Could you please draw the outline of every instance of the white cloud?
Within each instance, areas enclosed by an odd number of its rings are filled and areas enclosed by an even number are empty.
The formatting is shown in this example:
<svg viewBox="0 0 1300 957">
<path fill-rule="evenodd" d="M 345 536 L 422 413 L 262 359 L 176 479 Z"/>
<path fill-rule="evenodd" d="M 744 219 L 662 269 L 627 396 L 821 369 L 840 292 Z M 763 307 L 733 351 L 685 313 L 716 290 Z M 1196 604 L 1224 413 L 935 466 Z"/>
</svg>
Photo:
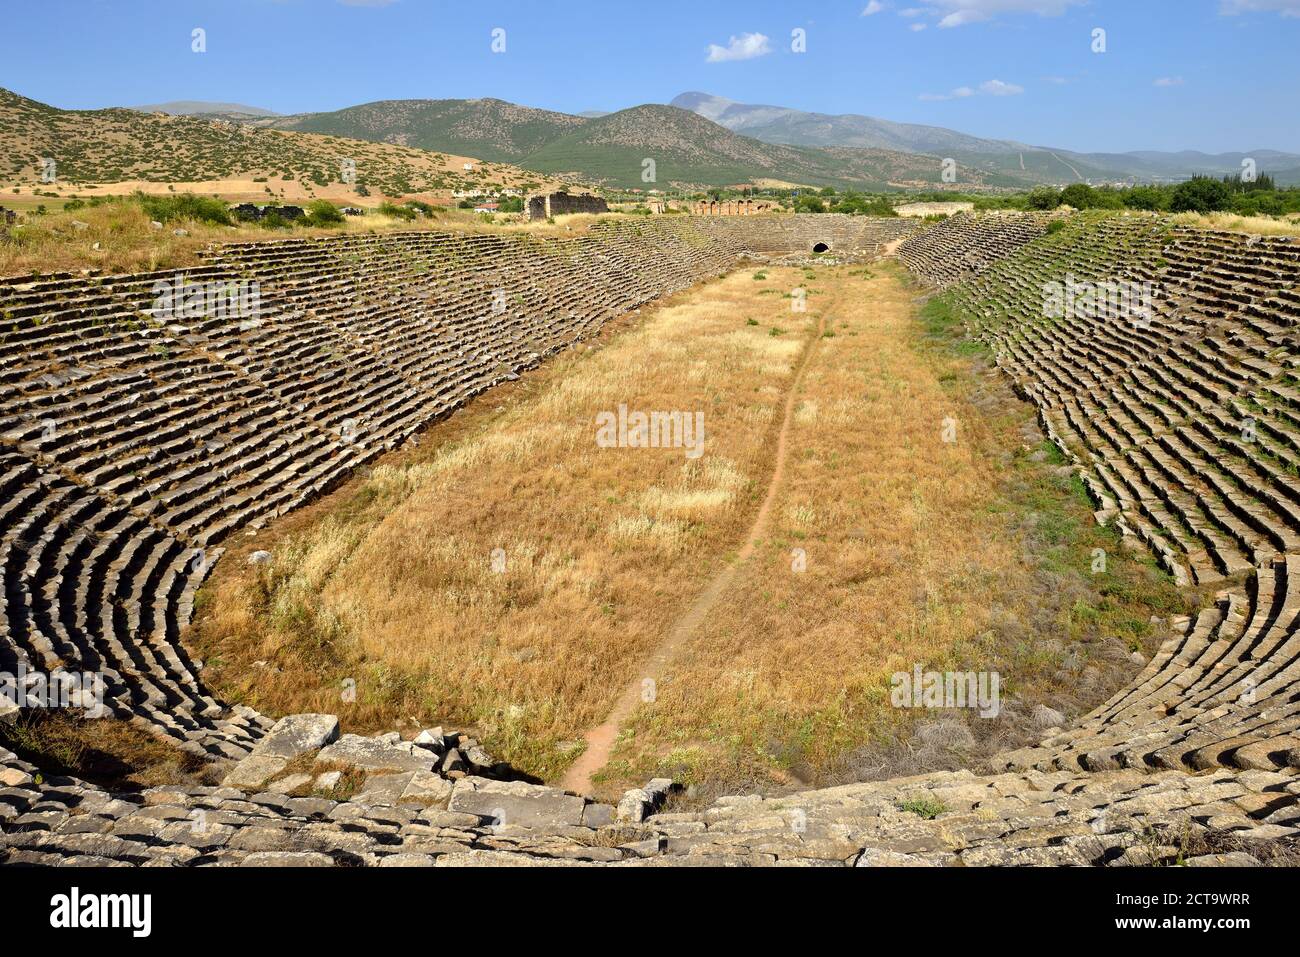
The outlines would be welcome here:
<svg viewBox="0 0 1300 957">
<path fill-rule="evenodd" d="M 1006 83 L 1000 80 L 989 80 L 979 85 L 978 90 L 968 86 L 957 87 L 945 94 L 938 94 L 924 93 L 919 96 L 920 100 L 932 102 L 968 98 L 980 94 L 994 96 L 1004 96 L 1020 94 L 1024 92 L 1024 88 L 1014 84 Z"/>
<path fill-rule="evenodd" d="M 923 23 L 914 23 L 910 25 L 910 29 L 915 32 L 919 32 L 925 30 L 927 27 L 927 25 Z"/>
<path fill-rule="evenodd" d="M 737 37 L 732 35 L 726 48 L 715 44 L 709 44 L 707 62 L 716 62 L 746 60 L 768 54 L 772 52 L 768 37 L 760 33 L 745 33 Z"/>
<path fill-rule="evenodd" d="M 862 11 L 860 16 L 871 16 L 880 13 L 885 9 L 883 4 L 878 0 L 870 0 Z"/>
<path fill-rule="evenodd" d="M 1054 85 L 1065 85 L 1069 82 L 1067 78 L 1059 76 L 1049 76 L 1042 78 L 1048 83 Z"/>
<path fill-rule="evenodd" d="M 937 25 L 942 28 L 950 28 L 992 19 L 1002 14 L 1036 14 L 1042 16 L 1061 16 L 1069 7 L 1084 4 L 1088 0 L 930 0 L 926 7 L 912 7 L 899 11 L 899 15 L 910 18 L 926 15 L 937 17 Z M 1227 2 L 1295 2 L 1295 0 L 1223 0 Z"/>
<path fill-rule="evenodd" d="M 1001 96 L 1018 95 L 1024 93 L 1024 88 L 1018 85 L 1009 83 L 996 79 L 992 79 L 981 84 L 980 91 L 986 94 L 994 96 Z"/>
<path fill-rule="evenodd" d="M 1221 0 L 1220 11 L 1222 15 L 1229 16 L 1253 12 L 1279 12 L 1285 17 L 1300 17 L 1300 0 Z"/>
<path fill-rule="evenodd" d="M 1155 80 L 1154 85 L 1158 87 L 1173 87 L 1182 86 L 1185 80 L 1180 76 L 1175 77 L 1162 77 Z"/>
</svg>

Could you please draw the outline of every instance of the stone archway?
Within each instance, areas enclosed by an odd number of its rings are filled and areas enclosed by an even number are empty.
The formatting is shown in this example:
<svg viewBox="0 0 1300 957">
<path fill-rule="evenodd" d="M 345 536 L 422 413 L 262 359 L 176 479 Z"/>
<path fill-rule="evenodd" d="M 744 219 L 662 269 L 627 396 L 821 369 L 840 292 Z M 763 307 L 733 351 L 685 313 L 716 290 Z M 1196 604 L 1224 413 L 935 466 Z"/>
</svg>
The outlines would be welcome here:
<svg viewBox="0 0 1300 957">
<path fill-rule="evenodd" d="M 813 245 L 812 250 L 813 253 L 824 253 L 830 251 L 830 244 L 826 241 L 818 241 Z"/>
</svg>

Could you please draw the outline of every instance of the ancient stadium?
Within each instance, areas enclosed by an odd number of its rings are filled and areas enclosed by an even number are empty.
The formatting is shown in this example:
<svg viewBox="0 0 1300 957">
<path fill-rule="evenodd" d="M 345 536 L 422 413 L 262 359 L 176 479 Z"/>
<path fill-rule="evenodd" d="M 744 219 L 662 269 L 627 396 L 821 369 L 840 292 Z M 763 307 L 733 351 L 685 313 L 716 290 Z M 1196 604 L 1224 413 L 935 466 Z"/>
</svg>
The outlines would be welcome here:
<svg viewBox="0 0 1300 957">
<path fill-rule="evenodd" d="M 942 0 L 916 9 L 875 2 L 808 13 L 678 8 L 658 65 L 708 93 L 641 88 L 627 12 L 573 1 L 562 18 L 450 9 L 434 60 L 414 2 L 249 3 L 266 17 L 251 34 L 237 3 L 176 34 L 177 6 L 139 0 L 152 13 L 133 34 L 97 7 L 86 22 L 115 43 L 182 43 L 135 73 L 44 64 L 52 28 L 32 12 L 14 13 L 26 40 L 0 92 L 0 869 L 17 926 L 150 932 L 192 936 L 192 904 L 236 898 L 284 925 L 326 898 L 346 906 L 334 924 L 502 890 L 470 883 L 501 868 L 561 868 L 572 882 L 595 874 L 745 868 L 806 895 L 819 868 L 844 868 L 893 919 L 991 920 L 997 905 L 1080 928 L 1242 929 L 1285 918 L 1276 871 L 1300 862 L 1300 140 L 1278 121 L 1274 46 L 1300 29 L 1291 0 L 1195 0 L 1224 58 L 1268 73 L 1246 92 L 1222 69 L 1234 126 L 1140 16 L 1110 0 Z M 355 42 L 345 88 L 336 62 L 269 75 L 273 38 L 300 28 L 302 45 Z M 1025 38 L 1060 67 L 1035 81 Z M 480 99 L 402 99 L 462 84 Z M 168 101 L 181 80 L 222 100 Z M 556 63 L 580 37 L 591 65 Z M 1104 55 L 1117 35 L 1148 60 Z"/>
<path fill-rule="evenodd" d="M 1178 820 L 1237 840 L 1290 837 L 1297 814 L 1296 537 L 1300 522 L 1290 328 L 1300 313 L 1300 242 L 1173 226 L 1160 216 L 958 215 L 937 223 L 829 215 L 596 222 L 580 238 L 552 240 L 431 232 L 219 245 L 185 276 L 196 285 L 257 282 L 263 302 L 256 323 L 235 317 L 154 319 L 157 290 L 173 273 L 12 277 L 0 289 L 6 362 L 3 414 L 4 670 L 101 674 L 111 717 L 179 749 L 209 784 L 162 783 L 127 794 L 47 771 L 5 749 L 4 846 L 8 863 L 237 864 L 273 860 L 384 865 L 503 858 L 600 862 L 861 862 L 1097 864 L 1150 850 L 1135 837 Z M 1149 553 L 1179 586 L 1203 597 L 1195 612 L 1170 616 L 1140 651 L 1099 642 L 1068 651 L 1072 680 L 1103 682 L 1105 658 L 1118 656 L 1124 678 L 1105 699 L 1068 719 L 1040 703 L 1029 720 L 1054 725 L 969 767 L 814 789 L 790 784 L 679 809 L 671 777 L 615 792 L 583 780 L 574 791 L 497 761 L 473 733 L 448 728 L 348 734 L 351 716 L 383 708 L 363 685 L 331 713 L 271 714 L 230 700 L 188 636 L 203 619 L 205 580 L 230 563 L 244 576 L 311 576 L 311 569 L 278 570 L 276 527 L 388 468 L 383 483 L 417 486 L 381 522 L 415 520 L 425 475 L 470 457 L 495 485 L 515 482 L 511 462 L 538 439 L 522 433 L 455 439 L 419 465 L 385 465 L 405 449 L 434 440 L 450 414 L 580 348 L 613 350 L 602 328 L 664 299 L 684 304 L 756 271 L 815 261 L 809 287 L 840 284 L 858 261 L 913 299 L 942 294 L 1022 401 L 1072 480 L 1079 481 L 1121 550 Z M 795 485 L 806 432 L 872 427 L 808 407 L 800 392 L 833 347 L 824 330 L 795 349 L 796 372 L 760 431 L 792 434 L 757 460 Z M 1104 276 L 1159 284 L 1165 291 L 1139 329 L 1104 312 L 1043 321 L 1039 285 L 1069 273 L 1080 285 Z M 770 504 L 751 493 L 735 506 L 758 542 L 722 558 L 724 591 L 743 588 L 748 565 L 770 561 L 796 519 L 761 514 Z M 524 592 L 561 587 L 546 551 L 520 526 L 501 539 L 499 589 Z M 614 668 L 620 684 L 652 671 L 669 688 L 678 662 L 671 648 Z M 635 724 L 637 707 L 605 693 L 588 720 Z M 812 519 L 805 542 L 809 576 L 836 541 Z M 827 324 L 815 294 L 789 324 Z M 667 637 L 685 648 L 703 623 L 677 621 Z M 316 794 L 342 770 L 351 782 L 348 796 Z M 680 450 L 658 451 L 671 471 L 694 468 Z M 585 676 L 559 675 L 553 694 L 571 696 Z M 775 484 L 777 503 L 802 502 L 798 489 Z M 618 452 L 594 445 L 574 470 Z M 845 262 L 810 260 L 819 243 Z M 505 290 L 506 308 L 493 313 L 493 290 Z M 492 553 L 472 558 L 490 576 Z M 623 533 L 653 539 L 657 526 Z M 590 742 L 608 761 L 610 741 Z M 215 826 L 192 828 L 196 811 Z"/>
</svg>

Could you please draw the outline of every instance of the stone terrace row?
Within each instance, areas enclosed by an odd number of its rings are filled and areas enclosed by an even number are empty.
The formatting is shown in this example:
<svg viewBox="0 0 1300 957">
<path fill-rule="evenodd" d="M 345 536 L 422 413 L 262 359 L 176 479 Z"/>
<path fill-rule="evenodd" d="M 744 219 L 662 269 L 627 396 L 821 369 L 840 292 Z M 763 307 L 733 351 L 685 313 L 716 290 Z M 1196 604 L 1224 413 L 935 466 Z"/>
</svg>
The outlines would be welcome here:
<svg viewBox="0 0 1300 957">
<path fill-rule="evenodd" d="M 1157 216 L 1116 216 L 1099 220 L 1078 218 L 1061 231 L 1018 246 L 1016 253 L 955 272 L 945 266 L 933 272 L 937 282 L 957 280 L 952 295 L 973 332 L 991 344 L 1000 366 L 1036 406 L 1045 431 L 1068 457 L 1099 506 L 1098 519 L 1144 541 L 1181 584 L 1249 580 L 1249 595 L 1236 586 L 1222 591 L 1217 605 L 1184 624 L 1135 684 L 1070 731 L 1008 758 L 1010 765 L 1102 769 L 1121 766 L 1202 768 L 1215 765 L 1255 768 L 1300 767 L 1300 640 L 1294 614 L 1300 602 L 1300 480 L 1300 417 L 1294 372 L 1300 311 L 1300 242 L 1178 227 Z M 1078 293 L 1117 284 L 1151 290 L 1150 308 L 1134 311 L 1113 295 L 1073 310 L 1052 299 L 1068 281 Z"/>
<path fill-rule="evenodd" d="M 790 217 L 778 224 L 667 217 L 647 222 L 601 221 L 576 238 L 418 231 L 227 245 L 214 248 L 202 266 L 174 274 L 15 276 L 0 284 L 0 670 L 97 670 L 108 680 L 114 713 L 162 730 L 198 755 L 234 759 L 246 754 L 266 730 L 267 721 L 247 708 L 226 708 L 206 692 L 179 640 L 197 589 L 221 555 L 220 541 L 234 532 L 255 530 L 314 497 L 474 396 L 596 332 L 607 319 L 728 269 L 751 250 L 748 234 L 766 251 L 832 230 L 838 243 L 871 252 L 899 228 L 850 217 Z M 169 312 L 159 294 L 179 279 L 188 286 Z M 199 285 L 211 298 L 192 308 L 190 292 Z M 259 309 L 246 309 L 255 282 Z"/>
</svg>

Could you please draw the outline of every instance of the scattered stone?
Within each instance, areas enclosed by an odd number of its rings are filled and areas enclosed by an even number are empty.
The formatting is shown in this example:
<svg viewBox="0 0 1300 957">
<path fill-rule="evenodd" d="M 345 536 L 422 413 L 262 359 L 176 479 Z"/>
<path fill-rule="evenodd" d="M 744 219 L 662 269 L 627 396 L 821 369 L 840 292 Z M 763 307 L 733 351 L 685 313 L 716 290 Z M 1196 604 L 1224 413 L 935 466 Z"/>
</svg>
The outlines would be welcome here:
<svg viewBox="0 0 1300 957">
<path fill-rule="evenodd" d="M 638 788 L 626 791 L 618 803 L 616 810 L 617 821 L 629 823 L 639 823 L 644 820 L 650 805 L 650 795 L 643 789 Z"/>
<path fill-rule="evenodd" d="M 614 806 L 606 804 L 590 803 L 584 807 L 582 821 L 583 827 L 598 828 L 613 824 L 616 819 Z"/>
<path fill-rule="evenodd" d="M 334 867 L 334 860 L 326 854 L 314 852 L 282 852 L 257 852 L 250 854 L 239 863 L 241 867 Z"/>
<path fill-rule="evenodd" d="M 932 866 L 929 862 L 913 854 L 902 853 L 880 848 L 870 847 L 863 850 L 854 863 L 854 867 L 928 867 Z"/>
<path fill-rule="evenodd" d="M 296 714 L 280 719 L 254 749 L 253 755 L 292 758 L 320 749 L 337 738 L 339 729 L 338 716 L 323 714 Z"/>
<path fill-rule="evenodd" d="M 455 783 L 448 806 L 451 811 L 474 814 L 497 825 L 513 825 L 532 827 L 582 824 L 585 800 L 556 788 L 516 781 L 512 782 L 473 777 L 466 777 Z"/>
<path fill-rule="evenodd" d="M 453 786 L 452 782 L 430 771 L 415 771 L 401 796 L 403 801 L 414 801 L 424 804 L 446 804 L 452 794 Z"/>
<path fill-rule="evenodd" d="M 7 787 L 20 787 L 30 783 L 34 780 L 31 775 L 16 768 L 4 767 L 0 769 L 0 785 Z"/>
<path fill-rule="evenodd" d="M 318 792 L 331 791 L 337 787 L 342 777 L 342 772 L 336 770 L 321 773 L 315 779 L 313 786 L 313 790 Z"/>
<path fill-rule="evenodd" d="M 441 764 L 440 769 L 443 775 L 452 778 L 465 777 L 468 765 L 458 748 L 452 748 L 446 754 Z"/>
<path fill-rule="evenodd" d="M 225 786 L 239 788 L 246 791 L 258 789 L 266 782 L 284 770 L 288 763 L 288 759 L 275 756 L 251 755 L 236 764 L 223 780 Z"/>
<path fill-rule="evenodd" d="M 270 791 L 283 794 L 291 793 L 310 784 L 313 780 L 311 774 L 293 774 L 271 782 L 267 787 Z"/>
<path fill-rule="evenodd" d="M 354 798 L 356 802 L 367 804 L 381 804 L 390 805 L 399 803 L 406 789 L 411 782 L 416 772 L 410 771 L 398 773 L 376 775 L 367 779 L 363 788 Z"/>
<path fill-rule="evenodd" d="M 1238 851 L 1219 854 L 1209 854 L 1186 858 L 1183 862 L 1185 866 L 1192 867 L 1257 867 L 1262 866 L 1261 862 L 1245 852 Z"/>
<path fill-rule="evenodd" d="M 369 770 L 433 770 L 437 758 L 424 749 L 409 742 L 395 741 L 362 737 L 357 735 L 346 734 L 323 749 L 317 757 L 318 761 L 336 763 Z"/>
</svg>

